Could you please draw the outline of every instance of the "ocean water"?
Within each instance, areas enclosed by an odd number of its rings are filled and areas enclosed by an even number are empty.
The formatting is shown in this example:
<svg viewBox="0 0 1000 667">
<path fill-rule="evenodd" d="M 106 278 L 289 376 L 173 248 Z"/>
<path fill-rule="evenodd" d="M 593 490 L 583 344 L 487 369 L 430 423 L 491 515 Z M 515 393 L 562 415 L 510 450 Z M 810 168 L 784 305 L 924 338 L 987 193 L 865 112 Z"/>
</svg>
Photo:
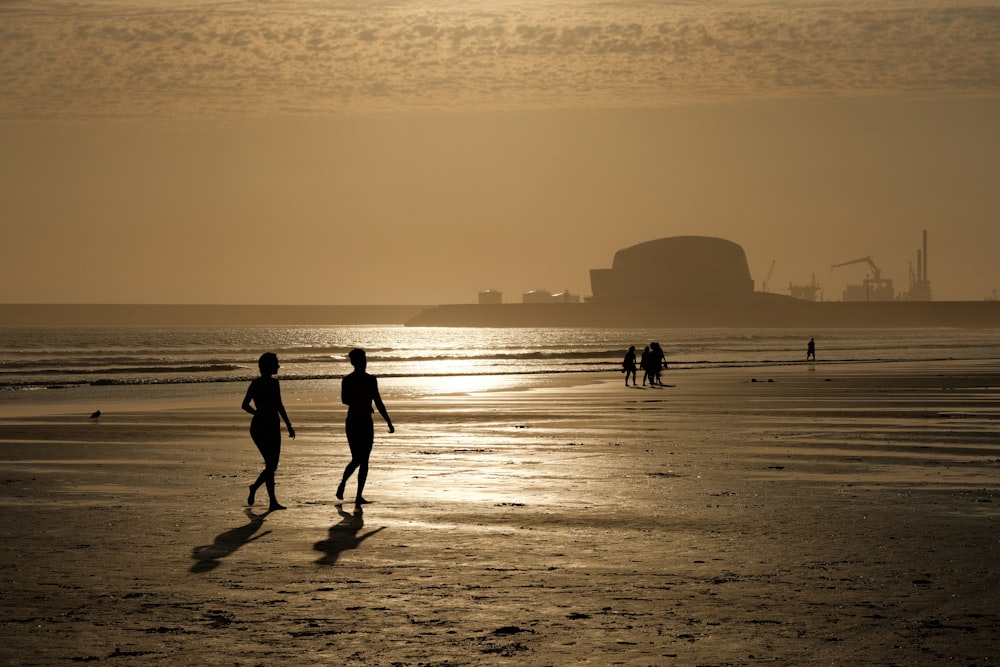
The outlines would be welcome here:
<svg viewBox="0 0 1000 667">
<path fill-rule="evenodd" d="M 400 326 L 266 326 L 202 327 L 0 327 L 0 406 L 26 402 L 54 402 L 113 396 L 136 399 L 148 396 L 193 396 L 206 393 L 242 393 L 233 383 L 245 383 L 257 375 L 256 360 L 265 351 L 277 352 L 282 366 L 279 375 L 284 391 L 328 389 L 351 369 L 346 357 L 350 348 L 363 347 L 369 355 L 369 371 L 379 376 L 384 394 L 415 396 L 429 392 L 483 390 L 533 386 L 556 374 L 582 374 L 581 378 L 617 373 L 626 348 L 635 344 L 638 353 L 652 340 L 663 345 L 672 374 L 707 367 L 761 367 L 804 363 L 807 339 L 816 337 L 818 365 L 956 359 L 1000 359 L 1000 332 L 994 329 L 840 329 L 820 332 L 775 329 L 411 328 Z"/>
</svg>

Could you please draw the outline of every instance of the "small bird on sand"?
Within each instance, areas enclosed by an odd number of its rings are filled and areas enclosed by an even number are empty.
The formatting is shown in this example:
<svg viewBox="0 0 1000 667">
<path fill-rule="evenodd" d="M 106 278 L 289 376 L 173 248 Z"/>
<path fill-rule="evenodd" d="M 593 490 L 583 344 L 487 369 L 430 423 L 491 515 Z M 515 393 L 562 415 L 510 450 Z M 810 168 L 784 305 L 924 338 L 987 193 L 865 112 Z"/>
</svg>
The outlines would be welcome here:
<svg viewBox="0 0 1000 667">
<path fill-rule="evenodd" d="M 90 418 L 94 420 L 98 420 L 101 415 L 101 411 L 97 410 L 91 414 Z"/>
</svg>

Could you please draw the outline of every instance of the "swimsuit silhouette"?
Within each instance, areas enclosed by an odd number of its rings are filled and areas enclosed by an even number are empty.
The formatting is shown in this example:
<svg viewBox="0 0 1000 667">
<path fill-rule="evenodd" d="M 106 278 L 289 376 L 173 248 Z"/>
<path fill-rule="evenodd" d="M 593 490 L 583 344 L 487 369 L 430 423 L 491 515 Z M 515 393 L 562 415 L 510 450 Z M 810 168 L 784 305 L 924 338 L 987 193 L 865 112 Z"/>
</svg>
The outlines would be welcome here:
<svg viewBox="0 0 1000 667">
<path fill-rule="evenodd" d="M 266 465 L 253 484 L 249 485 L 248 505 L 254 506 L 256 492 L 261 484 L 265 484 L 269 498 L 269 510 L 281 510 L 286 508 L 276 500 L 274 476 L 279 463 L 281 446 L 280 423 L 279 418 L 284 420 L 290 438 L 295 439 L 295 433 L 281 400 L 279 383 L 273 376 L 280 367 L 277 356 L 272 353 L 264 353 L 259 359 L 260 376 L 251 382 L 242 404 L 242 408 L 253 416 L 250 428 L 251 437 L 263 458 Z"/>
<path fill-rule="evenodd" d="M 355 504 L 363 504 L 369 502 L 362 495 L 367 480 L 369 461 L 374 441 L 374 429 L 372 417 L 373 404 L 387 424 L 389 433 L 394 433 L 394 427 L 380 396 L 376 376 L 366 373 L 367 361 L 365 351 L 356 348 L 348 354 L 355 371 L 342 378 L 341 393 L 342 402 L 348 406 L 348 412 L 345 423 L 346 434 L 352 458 L 346 467 L 335 495 L 341 501 L 344 496 L 346 483 L 356 469 L 358 473 Z"/>
</svg>

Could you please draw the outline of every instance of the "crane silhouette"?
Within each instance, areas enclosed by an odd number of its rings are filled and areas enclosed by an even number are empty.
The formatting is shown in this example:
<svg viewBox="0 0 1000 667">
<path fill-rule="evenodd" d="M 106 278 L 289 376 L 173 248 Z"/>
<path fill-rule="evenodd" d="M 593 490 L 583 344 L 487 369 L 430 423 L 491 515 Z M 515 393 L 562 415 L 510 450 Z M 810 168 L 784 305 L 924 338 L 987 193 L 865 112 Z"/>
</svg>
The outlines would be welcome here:
<svg viewBox="0 0 1000 667">
<path fill-rule="evenodd" d="M 762 282 L 762 289 L 761 291 L 765 293 L 769 291 L 768 286 L 770 281 L 776 264 L 776 260 L 772 260 L 772 263 L 766 277 Z"/>
<path fill-rule="evenodd" d="M 832 270 L 837 268 L 864 262 L 868 264 L 872 272 L 873 277 L 876 282 L 881 280 L 881 272 L 870 256 L 860 258 L 838 264 L 831 265 L 830 269 Z"/>
<path fill-rule="evenodd" d="M 880 269 L 870 256 L 866 256 L 831 266 L 831 271 L 837 268 L 854 264 L 867 263 L 871 275 L 866 275 L 863 285 L 848 285 L 844 293 L 844 300 L 861 301 L 859 300 L 889 301 L 894 300 L 893 280 L 889 278 L 882 278 Z"/>
</svg>

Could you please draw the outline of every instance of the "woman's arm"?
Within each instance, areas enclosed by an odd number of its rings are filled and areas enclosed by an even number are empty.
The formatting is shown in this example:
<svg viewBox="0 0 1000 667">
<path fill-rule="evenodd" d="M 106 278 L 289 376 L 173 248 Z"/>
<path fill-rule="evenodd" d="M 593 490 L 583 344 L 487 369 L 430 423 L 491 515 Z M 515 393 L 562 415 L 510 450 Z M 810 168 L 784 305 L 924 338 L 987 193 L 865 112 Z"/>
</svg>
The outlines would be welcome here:
<svg viewBox="0 0 1000 667">
<path fill-rule="evenodd" d="M 349 382 L 350 384 L 349 376 L 343 376 L 341 383 L 341 399 L 342 403 L 349 406 L 351 397 L 350 395 Z"/>
<path fill-rule="evenodd" d="M 291 439 L 295 439 L 295 432 L 285 409 L 280 393 L 280 386 L 276 381 L 275 388 L 278 412 L 286 425 L 289 436 Z"/>
<path fill-rule="evenodd" d="M 252 415 L 256 413 L 256 411 L 251 405 L 254 385 L 252 381 L 248 388 L 245 396 L 242 403 L 242 409 Z"/>
<path fill-rule="evenodd" d="M 373 377 L 372 383 L 373 393 L 373 400 L 376 408 L 379 413 L 387 423 L 389 433 L 394 433 L 394 427 L 386 409 L 377 386 L 377 380 Z"/>
</svg>

